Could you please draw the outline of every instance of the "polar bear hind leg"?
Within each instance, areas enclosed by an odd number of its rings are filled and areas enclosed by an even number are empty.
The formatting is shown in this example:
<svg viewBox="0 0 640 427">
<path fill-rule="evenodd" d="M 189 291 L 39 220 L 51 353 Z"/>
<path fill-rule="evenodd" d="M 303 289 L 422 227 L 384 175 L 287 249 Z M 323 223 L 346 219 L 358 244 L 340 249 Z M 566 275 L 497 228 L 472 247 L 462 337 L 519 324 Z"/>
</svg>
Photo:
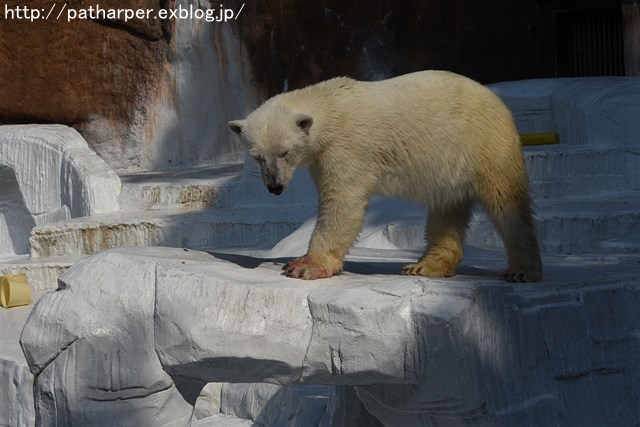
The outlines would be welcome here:
<svg viewBox="0 0 640 427">
<path fill-rule="evenodd" d="M 523 165 L 511 169 L 512 173 L 496 179 L 496 175 L 490 176 L 478 186 L 478 199 L 503 241 L 508 255 L 508 268 L 502 273 L 501 278 L 510 282 L 533 282 L 542 280 L 543 275 L 542 266 L 528 190 L 526 175 Z M 465 200 L 445 207 L 430 208 L 427 221 L 426 233 L 427 247 L 424 256 L 416 263 L 407 265 L 402 269 L 401 274 L 435 277 L 448 277 L 454 275 L 456 268 L 463 256 L 463 247 L 465 236 L 471 213 L 472 201 Z"/>
<path fill-rule="evenodd" d="M 427 247 L 423 256 L 417 263 L 407 265 L 400 272 L 405 275 L 416 275 L 434 277 L 448 277 L 454 275 L 456 268 L 463 256 L 463 246 L 466 232 L 471 212 L 472 202 L 468 199 L 446 207 L 435 207 L 429 209 L 426 228 L 426 235 Z"/>
<path fill-rule="evenodd" d="M 485 183 L 480 193 L 480 201 L 503 241 L 508 257 L 508 268 L 502 275 L 502 279 L 512 282 L 533 282 L 542 280 L 542 265 L 535 231 L 535 227 L 527 185 L 526 175 L 523 171 L 510 179 L 494 180 Z"/>
</svg>

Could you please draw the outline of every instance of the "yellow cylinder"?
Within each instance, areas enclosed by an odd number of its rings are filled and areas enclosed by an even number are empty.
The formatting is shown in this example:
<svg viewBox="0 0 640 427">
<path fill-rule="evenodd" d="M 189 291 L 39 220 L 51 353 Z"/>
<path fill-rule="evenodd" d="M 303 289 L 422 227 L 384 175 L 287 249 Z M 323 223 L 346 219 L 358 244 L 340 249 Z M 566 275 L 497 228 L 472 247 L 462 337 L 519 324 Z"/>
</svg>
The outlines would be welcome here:
<svg viewBox="0 0 640 427">
<path fill-rule="evenodd" d="M 28 305 L 32 303 L 31 287 L 25 274 L 19 274 L 15 275 L 4 275 L 0 276 L 0 303 L 2 307 L 7 308 Z"/>
<path fill-rule="evenodd" d="M 535 145 L 558 144 L 559 140 L 557 133 L 550 132 L 548 133 L 532 133 L 520 134 L 521 144 L 528 146 Z"/>
</svg>

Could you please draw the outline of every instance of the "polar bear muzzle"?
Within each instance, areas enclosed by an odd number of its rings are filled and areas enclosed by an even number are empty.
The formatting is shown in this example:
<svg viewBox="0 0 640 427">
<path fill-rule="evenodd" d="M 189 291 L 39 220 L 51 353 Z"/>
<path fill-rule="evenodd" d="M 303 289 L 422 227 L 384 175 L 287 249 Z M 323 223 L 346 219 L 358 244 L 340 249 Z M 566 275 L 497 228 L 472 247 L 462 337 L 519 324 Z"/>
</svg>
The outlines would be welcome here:
<svg viewBox="0 0 640 427">
<path fill-rule="evenodd" d="M 290 167 L 283 158 L 276 157 L 276 158 L 261 159 L 260 164 L 262 178 L 265 185 L 269 192 L 276 195 L 280 195 L 285 190 L 291 175 Z"/>
<path fill-rule="evenodd" d="M 273 185 L 268 185 L 267 187 L 270 193 L 277 195 L 279 195 L 283 192 L 284 188 L 285 187 L 281 184 L 277 184 Z"/>
</svg>

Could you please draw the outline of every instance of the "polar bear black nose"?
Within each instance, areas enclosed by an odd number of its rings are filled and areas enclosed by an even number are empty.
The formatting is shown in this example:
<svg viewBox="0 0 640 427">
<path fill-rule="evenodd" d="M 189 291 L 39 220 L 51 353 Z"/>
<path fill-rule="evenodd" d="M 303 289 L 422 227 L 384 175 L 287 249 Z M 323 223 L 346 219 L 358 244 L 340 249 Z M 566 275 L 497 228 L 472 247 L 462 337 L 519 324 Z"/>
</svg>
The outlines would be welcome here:
<svg viewBox="0 0 640 427">
<path fill-rule="evenodd" d="M 272 185 L 268 185 L 268 191 L 276 195 L 280 195 L 283 191 L 284 187 L 282 184 L 276 184 Z"/>
</svg>

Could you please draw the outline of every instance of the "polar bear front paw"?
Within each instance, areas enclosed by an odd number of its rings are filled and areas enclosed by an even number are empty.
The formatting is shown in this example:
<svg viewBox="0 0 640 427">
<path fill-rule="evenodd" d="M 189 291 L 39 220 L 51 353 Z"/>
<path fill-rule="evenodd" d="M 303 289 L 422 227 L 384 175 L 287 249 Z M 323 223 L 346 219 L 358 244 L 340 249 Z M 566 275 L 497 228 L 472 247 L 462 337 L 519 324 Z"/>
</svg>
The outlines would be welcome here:
<svg viewBox="0 0 640 427">
<path fill-rule="evenodd" d="M 335 275 L 339 271 L 334 271 L 332 269 L 315 262 L 312 258 L 306 255 L 284 265 L 283 268 L 284 274 L 289 277 L 307 280 L 312 280 L 316 279 L 329 278 Z"/>
</svg>

